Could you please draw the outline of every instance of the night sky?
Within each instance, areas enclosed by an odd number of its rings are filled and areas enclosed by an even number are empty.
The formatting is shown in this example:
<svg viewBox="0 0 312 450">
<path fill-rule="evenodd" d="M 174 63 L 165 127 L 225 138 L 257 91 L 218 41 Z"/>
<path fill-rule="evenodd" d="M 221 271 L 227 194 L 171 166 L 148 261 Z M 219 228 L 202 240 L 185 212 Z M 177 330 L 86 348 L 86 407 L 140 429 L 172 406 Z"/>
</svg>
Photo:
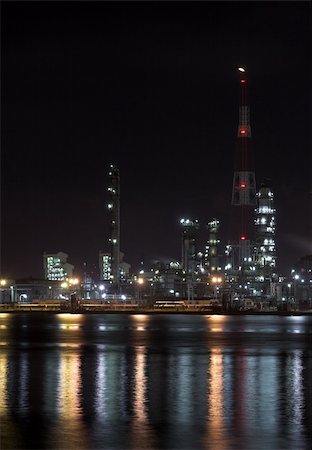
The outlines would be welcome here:
<svg viewBox="0 0 312 450">
<path fill-rule="evenodd" d="M 2 61 L 1 242 L 2 277 L 43 277 L 43 252 L 65 251 L 78 271 L 87 263 L 87 272 L 98 273 L 98 250 L 108 250 L 107 173 L 110 162 L 119 166 L 121 178 L 121 249 L 134 271 L 142 258 L 148 263 L 157 259 L 167 262 L 180 259 L 180 234 L 179 219 L 183 217 L 197 218 L 202 225 L 199 244 L 203 246 L 208 236 L 204 226 L 213 216 L 221 220 L 221 236 L 223 247 L 227 239 L 238 117 L 239 87 L 237 65 L 247 65 L 250 81 L 251 120 L 257 184 L 269 179 L 274 192 L 277 211 L 277 245 L 279 270 L 287 274 L 299 257 L 312 252 L 311 225 L 311 2 L 137 2 L 1 2 Z"/>
</svg>

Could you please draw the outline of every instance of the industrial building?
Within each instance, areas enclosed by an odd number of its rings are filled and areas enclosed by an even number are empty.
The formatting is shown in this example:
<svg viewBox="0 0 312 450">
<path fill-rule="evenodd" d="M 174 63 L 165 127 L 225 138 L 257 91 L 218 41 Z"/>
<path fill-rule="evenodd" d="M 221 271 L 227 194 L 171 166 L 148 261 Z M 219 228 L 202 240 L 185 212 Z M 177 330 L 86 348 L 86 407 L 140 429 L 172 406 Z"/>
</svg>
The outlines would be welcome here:
<svg viewBox="0 0 312 450">
<path fill-rule="evenodd" d="M 74 266 L 67 262 L 68 255 L 63 252 L 59 252 L 55 254 L 49 253 L 44 253 L 43 258 L 44 271 L 44 275 L 46 280 L 57 281 L 62 281 L 66 280 L 73 275 Z"/>
</svg>

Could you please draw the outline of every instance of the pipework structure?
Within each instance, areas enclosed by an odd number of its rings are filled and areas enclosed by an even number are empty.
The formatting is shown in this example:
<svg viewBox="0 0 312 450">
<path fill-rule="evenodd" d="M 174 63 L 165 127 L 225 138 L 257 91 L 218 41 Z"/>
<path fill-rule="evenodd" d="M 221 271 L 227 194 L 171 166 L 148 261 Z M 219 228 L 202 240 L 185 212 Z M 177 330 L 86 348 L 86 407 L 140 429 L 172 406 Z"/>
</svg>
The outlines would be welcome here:
<svg viewBox="0 0 312 450">
<path fill-rule="evenodd" d="M 239 107 L 239 120 L 237 136 L 237 145 L 232 189 L 231 212 L 231 233 L 229 245 L 227 247 L 227 264 L 226 269 L 237 279 L 243 277 L 254 268 L 251 265 L 254 259 L 254 211 L 256 204 L 256 185 L 255 174 L 251 154 L 251 136 L 250 113 L 248 98 L 248 80 L 245 68 L 239 67 L 240 102 Z"/>
<path fill-rule="evenodd" d="M 275 215 L 276 211 L 274 207 L 274 197 L 271 189 L 267 184 L 262 184 L 257 195 L 258 204 L 255 210 L 255 230 L 256 238 L 257 260 L 256 258 L 258 280 L 259 282 L 268 281 L 272 281 L 274 276 L 276 275 L 276 258 L 275 235 L 275 226 L 276 228 Z"/>
<path fill-rule="evenodd" d="M 181 266 L 182 270 L 188 273 L 195 273 L 197 263 L 196 259 L 197 255 L 196 250 L 196 233 L 199 227 L 199 220 L 181 219 L 180 222 L 182 229 L 181 243 L 182 247 L 182 257 Z"/>
<path fill-rule="evenodd" d="M 111 278 L 112 284 L 118 287 L 120 282 L 120 178 L 119 169 L 111 163 L 109 170 L 108 176 L 109 180 L 109 184 L 108 191 L 109 195 L 108 208 L 110 216 L 110 235 L 109 242 L 110 246 L 111 262 Z"/>
<path fill-rule="evenodd" d="M 221 270 L 221 267 L 219 267 L 219 257 L 218 253 L 220 241 L 218 238 L 218 234 L 220 226 L 220 221 L 214 218 L 207 224 L 208 233 L 208 239 L 205 251 L 204 260 L 205 258 L 205 263 L 204 263 L 206 271 L 210 274 L 216 271 Z"/>
</svg>

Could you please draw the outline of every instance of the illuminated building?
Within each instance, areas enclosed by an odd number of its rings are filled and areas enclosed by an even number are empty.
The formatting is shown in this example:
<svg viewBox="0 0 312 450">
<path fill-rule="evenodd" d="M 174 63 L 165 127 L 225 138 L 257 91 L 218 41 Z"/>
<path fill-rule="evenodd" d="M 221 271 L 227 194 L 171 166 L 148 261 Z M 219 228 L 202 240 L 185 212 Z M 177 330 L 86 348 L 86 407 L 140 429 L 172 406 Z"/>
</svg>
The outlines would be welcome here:
<svg viewBox="0 0 312 450">
<path fill-rule="evenodd" d="M 74 267 L 73 265 L 67 262 L 68 255 L 63 252 L 59 252 L 56 254 L 44 253 L 43 260 L 44 258 L 44 269 L 45 279 L 53 281 L 62 281 L 67 279 L 73 275 L 73 271 Z"/>
<path fill-rule="evenodd" d="M 100 279 L 104 281 L 108 281 L 113 282 L 112 269 L 112 262 L 111 253 L 107 252 L 99 252 L 99 257 Z M 119 258 L 119 280 L 122 281 L 128 279 L 131 265 L 124 261 L 123 260 L 124 254 L 120 251 Z"/>
<path fill-rule="evenodd" d="M 110 253 L 100 252 L 99 255 L 100 278 L 100 279 L 106 281 L 111 281 L 112 266 L 111 263 L 111 255 Z"/>
<path fill-rule="evenodd" d="M 258 204 L 255 213 L 255 224 L 256 246 L 256 250 L 257 254 L 256 258 L 257 274 L 258 281 L 272 280 L 276 270 L 276 258 L 275 235 L 275 213 L 273 193 L 269 186 L 262 184 L 260 189 L 257 194 Z"/>
</svg>

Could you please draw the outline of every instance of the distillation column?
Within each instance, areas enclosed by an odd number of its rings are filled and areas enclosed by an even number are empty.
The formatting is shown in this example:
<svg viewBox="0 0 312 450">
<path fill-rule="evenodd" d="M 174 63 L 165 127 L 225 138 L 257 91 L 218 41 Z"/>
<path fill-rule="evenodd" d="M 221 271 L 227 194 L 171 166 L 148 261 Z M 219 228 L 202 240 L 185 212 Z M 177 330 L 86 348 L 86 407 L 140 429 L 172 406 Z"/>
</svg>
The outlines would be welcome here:
<svg viewBox="0 0 312 450">
<path fill-rule="evenodd" d="M 218 238 L 218 234 L 220 225 L 219 221 L 216 219 L 212 219 L 207 225 L 208 232 L 209 232 L 205 255 L 205 268 L 209 274 L 210 274 L 221 269 L 219 266 L 219 261 L 218 248 L 220 241 Z"/>
<path fill-rule="evenodd" d="M 199 227 L 199 223 L 198 220 L 182 219 L 181 218 L 180 223 L 182 227 L 181 245 L 182 243 L 182 262 L 181 267 L 186 273 L 190 273 L 194 274 L 196 270 L 197 261 L 196 260 L 196 233 Z"/>
<path fill-rule="evenodd" d="M 274 207 L 274 197 L 271 189 L 267 184 L 262 184 L 258 193 L 257 192 L 258 202 L 258 206 L 256 210 L 255 226 L 256 230 L 257 256 L 257 269 L 258 281 L 272 281 L 276 273 L 276 258 L 275 235 L 275 217 L 276 211 Z"/>
<path fill-rule="evenodd" d="M 119 287 L 120 277 L 120 179 L 119 170 L 115 165 L 110 165 L 109 176 L 109 185 L 108 189 L 109 195 L 108 209 L 110 214 L 110 236 L 109 240 L 111 257 L 111 276 L 112 282 L 115 286 Z"/>
</svg>

